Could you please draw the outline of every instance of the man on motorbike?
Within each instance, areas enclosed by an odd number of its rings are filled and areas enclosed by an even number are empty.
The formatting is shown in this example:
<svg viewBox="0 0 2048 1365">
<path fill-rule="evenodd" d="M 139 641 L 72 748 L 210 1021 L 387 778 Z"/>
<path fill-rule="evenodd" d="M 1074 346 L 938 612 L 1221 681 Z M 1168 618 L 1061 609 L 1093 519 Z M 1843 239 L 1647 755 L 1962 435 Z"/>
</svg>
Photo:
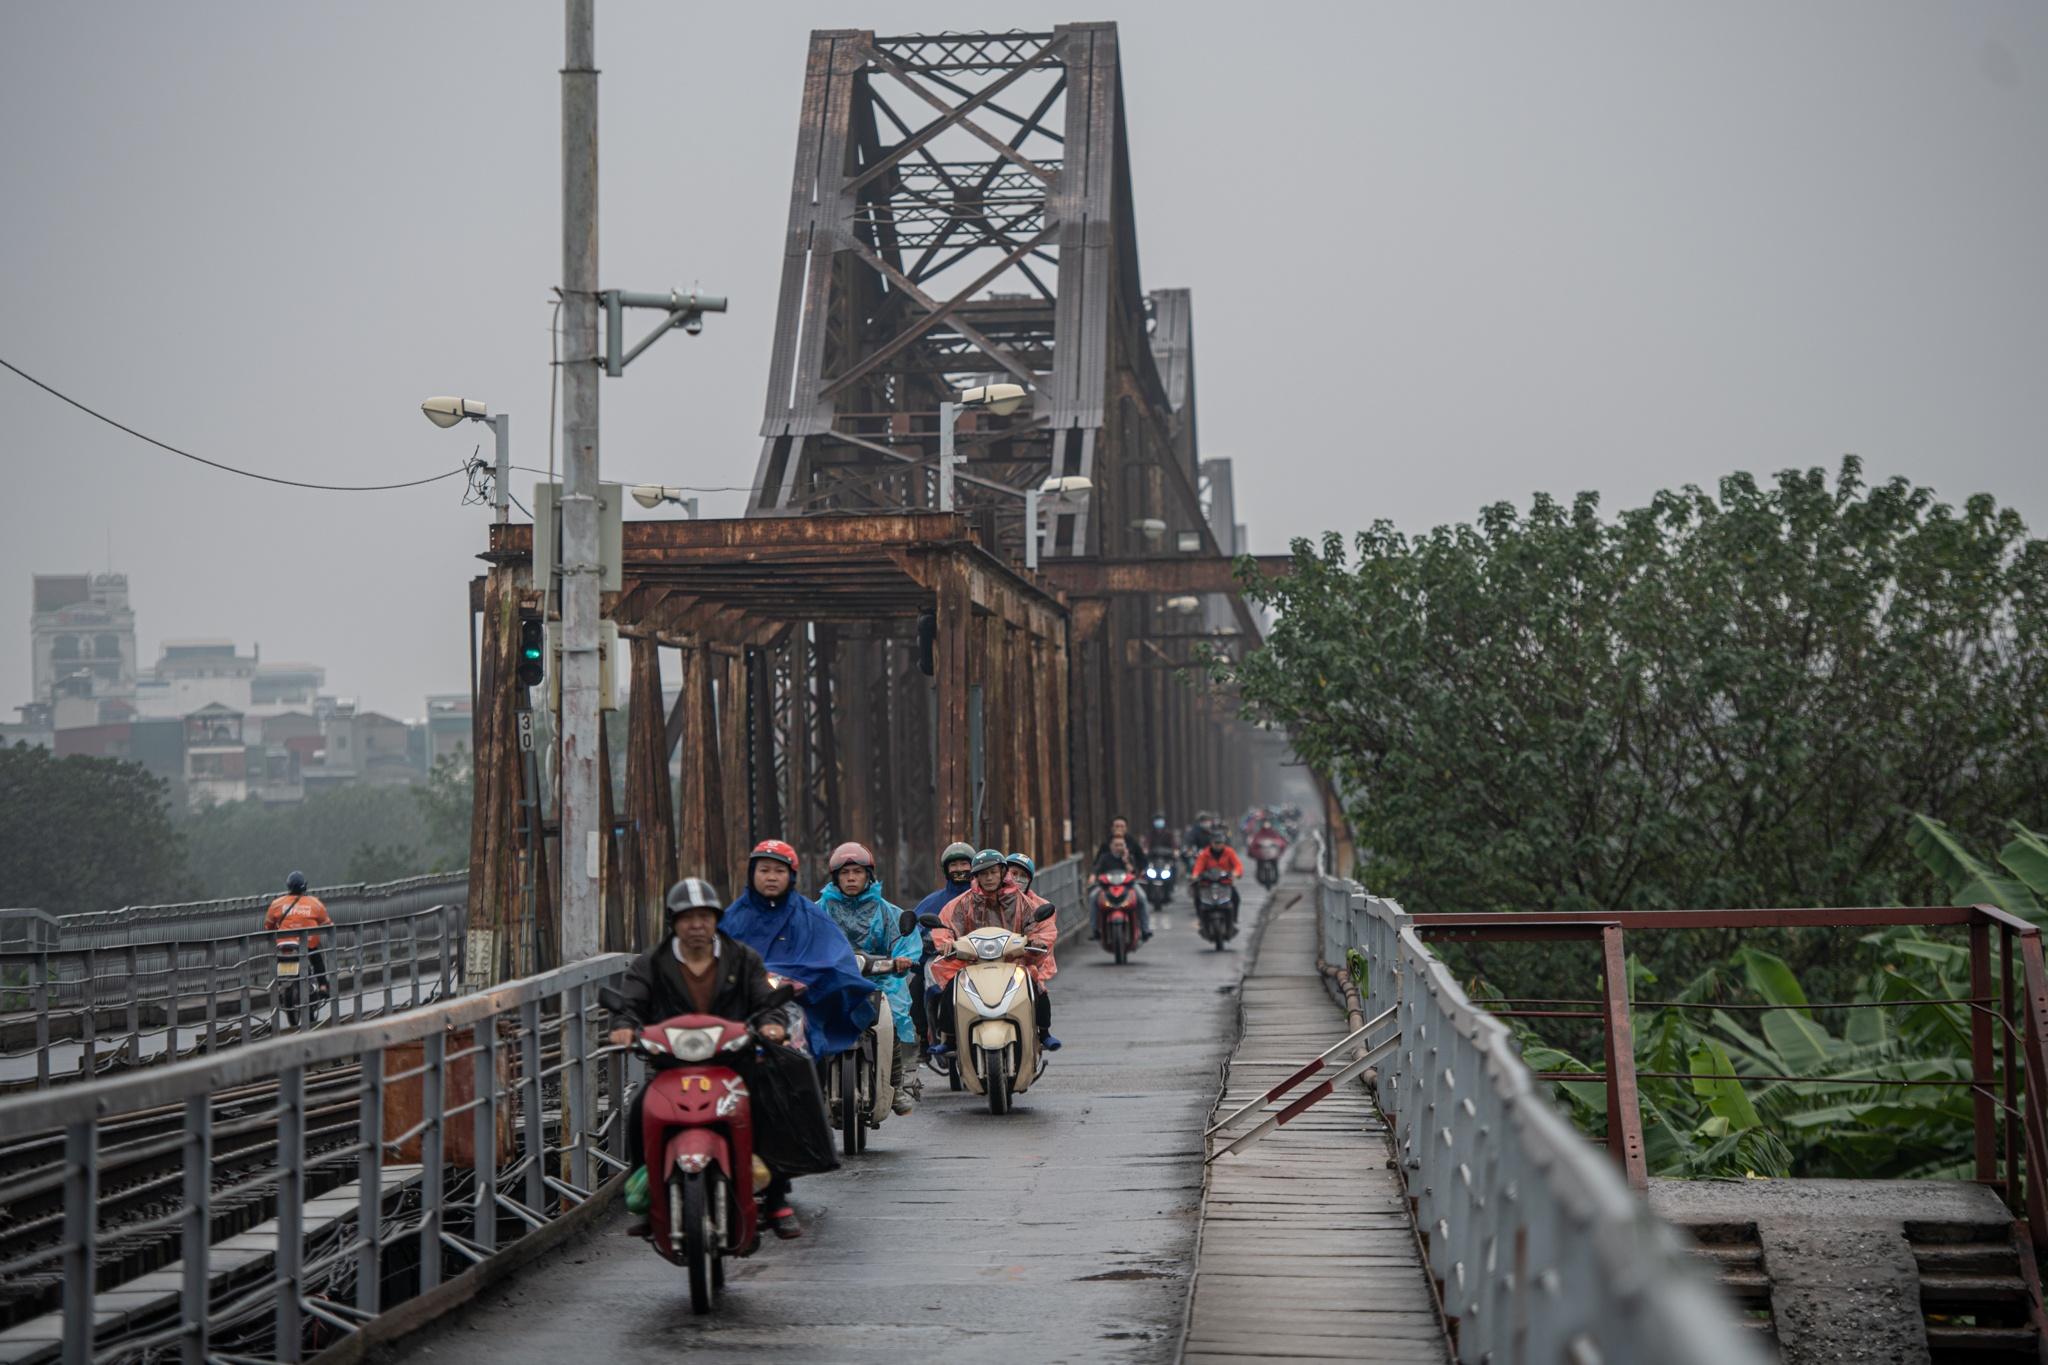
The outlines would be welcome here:
<svg viewBox="0 0 2048 1365">
<path fill-rule="evenodd" d="M 958 960 L 950 956 L 956 938 L 981 928 L 1002 927 L 1045 949 L 1026 958 L 1025 968 L 1036 988 L 1037 1025 L 1042 1048 L 1056 1052 L 1062 1045 L 1049 1031 L 1051 1011 L 1047 982 L 1057 969 L 1053 951 L 1058 938 L 1056 915 L 1035 925 L 1029 922 L 1036 909 L 1046 902 L 1011 883 L 1004 855 L 993 848 L 977 851 L 972 862 L 973 882 L 969 890 L 949 904 L 940 917 L 944 924 L 932 931 L 935 957 L 930 972 L 942 991 L 949 987 L 961 968 Z M 942 996 L 934 1022 L 949 1047 L 954 1023 L 950 999 Z"/>
<path fill-rule="evenodd" d="M 1200 850 L 1206 849 L 1210 842 L 1210 833 L 1216 818 L 1208 812 L 1199 812 L 1194 822 L 1186 832 L 1183 843 L 1184 854 L 1190 858 L 1198 856 Z"/>
<path fill-rule="evenodd" d="M 948 845 L 941 854 L 940 862 L 945 884 L 924 897 L 914 909 L 918 917 L 941 914 L 946 906 L 967 890 L 971 883 L 971 863 L 975 850 L 971 844 L 957 841 Z M 930 1019 L 934 1011 L 938 988 L 928 984 L 928 966 L 922 960 L 914 971 L 912 985 L 918 1035 L 921 1043 L 928 1048 L 934 1039 Z M 921 936 L 929 960 L 930 940 L 928 931 L 922 931 Z"/>
<path fill-rule="evenodd" d="M 308 881 L 304 872 L 295 870 L 288 874 L 285 894 L 273 899 L 265 913 L 263 926 L 266 931 L 300 931 L 312 974 L 312 987 L 319 997 L 331 995 L 320 936 L 312 930 L 321 927 L 333 928 L 333 922 L 323 903 L 308 893 Z"/>
<path fill-rule="evenodd" d="M 874 1021 L 873 984 L 860 972 L 849 943 L 830 914 L 791 888 L 799 863 L 794 849 L 783 840 L 767 839 L 756 845 L 749 857 L 749 888 L 728 907 L 720 928 L 733 939 L 754 949 L 765 961 L 770 972 L 802 985 L 801 1003 L 808 1048 L 813 1056 L 834 1055 L 856 1047 L 860 1034 Z"/>
<path fill-rule="evenodd" d="M 1111 822 L 1109 834 L 1095 853 L 1098 862 L 1110 851 L 1113 844 L 1120 839 L 1125 840 L 1127 849 L 1129 845 L 1129 832 L 1128 821 L 1122 817 L 1116 817 Z"/>
<path fill-rule="evenodd" d="M 1181 844 L 1170 827 L 1166 815 L 1162 812 L 1152 816 L 1151 826 L 1144 838 L 1143 848 L 1146 854 L 1178 854 Z"/>
<path fill-rule="evenodd" d="M 849 841 L 833 851 L 829 864 L 831 880 L 821 893 L 819 903 L 846 935 L 854 950 L 874 958 L 892 958 L 896 972 L 907 974 L 923 957 L 923 937 L 915 927 L 906 935 L 897 931 L 903 912 L 883 897 L 881 882 L 875 877 L 873 856 L 864 846 Z M 897 1086 L 892 1107 L 897 1115 L 908 1115 L 914 1108 L 914 1094 L 921 1094 L 921 1083 L 916 1076 L 918 1064 L 917 1036 L 911 1010 L 912 994 L 908 975 L 900 974 L 870 979 L 889 998 L 895 1034 L 895 1076 L 907 1079 Z"/>
<path fill-rule="evenodd" d="M 1108 872 L 1121 871 L 1136 875 L 1137 869 L 1126 839 L 1123 835 L 1115 835 L 1097 858 L 1091 874 L 1098 877 Z M 1140 896 L 1137 904 L 1142 942 L 1152 937 L 1149 921 L 1150 907 L 1149 898 Z M 1099 929 L 1091 927 L 1090 939 L 1099 939 Z"/>
<path fill-rule="evenodd" d="M 614 1028 L 608 1037 L 614 1045 L 630 1046 L 638 1029 L 687 1013 L 749 1022 L 765 1041 L 780 1043 L 787 1038 L 783 1012 L 767 1005 L 773 989 L 760 954 L 719 929 L 725 911 L 717 892 L 707 881 L 693 877 L 676 882 L 665 898 L 671 933 L 631 966 L 621 985 L 627 1023 Z M 788 1201 L 790 1181 L 778 1173 L 760 1193 L 769 1223 L 780 1238 L 801 1237 L 801 1227 Z M 631 1098 L 626 1124 L 629 1171 L 642 1167 L 644 1085 Z M 627 1228 L 631 1235 L 646 1235 L 645 1217 Z"/>
<path fill-rule="evenodd" d="M 1196 858 L 1191 874 L 1198 881 L 1205 871 L 1220 870 L 1228 873 L 1232 882 L 1232 909 L 1235 914 L 1241 907 L 1241 897 L 1235 883 L 1244 876 L 1244 866 L 1238 855 L 1229 845 L 1226 830 L 1219 824 L 1211 829 L 1208 844 Z"/>
</svg>

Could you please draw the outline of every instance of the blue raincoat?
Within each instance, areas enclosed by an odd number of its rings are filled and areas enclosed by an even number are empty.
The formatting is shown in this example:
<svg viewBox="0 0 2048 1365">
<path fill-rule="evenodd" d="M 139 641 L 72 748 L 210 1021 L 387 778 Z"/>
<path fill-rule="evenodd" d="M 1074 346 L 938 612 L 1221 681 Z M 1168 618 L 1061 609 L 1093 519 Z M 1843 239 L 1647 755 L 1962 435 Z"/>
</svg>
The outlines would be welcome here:
<svg viewBox="0 0 2048 1365">
<path fill-rule="evenodd" d="M 908 934 L 899 935 L 895 930 L 903 912 L 883 897 L 880 881 L 872 878 L 860 896 L 849 898 L 833 883 L 822 889 L 818 902 L 845 934 L 856 951 L 875 957 L 901 957 L 915 963 L 923 959 L 922 931 L 914 927 Z M 911 1012 L 910 977 L 906 975 L 869 978 L 889 999 L 898 1041 L 913 1042 L 917 1034 Z"/>
<path fill-rule="evenodd" d="M 927 914 L 937 916 L 958 896 L 965 893 L 973 881 L 969 878 L 955 882 L 950 880 L 924 898 L 915 909 L 920 919 Z"/>
<path fill-rule="evenodd" d="M 770 972 L 804 984 L 807 988 L 798 998 L 807 1018 L 809 1046 L 813 1054 L 821 1056 L 849 1051 L 876 1016 L 872 985 L 859 971 L 850 945 L 832 917 L 813 902 L 793 891 L 772 902 L 750 886 L 724 913 L 718 928 L 761 954 Z"/>
</svg>

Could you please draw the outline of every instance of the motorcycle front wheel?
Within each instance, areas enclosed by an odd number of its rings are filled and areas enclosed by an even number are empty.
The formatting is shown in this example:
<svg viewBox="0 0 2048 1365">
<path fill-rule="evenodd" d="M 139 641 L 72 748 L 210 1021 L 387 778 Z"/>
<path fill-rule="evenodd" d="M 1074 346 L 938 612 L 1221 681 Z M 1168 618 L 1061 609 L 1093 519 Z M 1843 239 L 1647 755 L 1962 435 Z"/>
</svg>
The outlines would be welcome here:
<svg viewBox="0 0 2048 1365">
<path fill-rule="evenodd" d="M 1110 926 L 1111 946 L 1115 964 L 1120 966 L 1126 964 L 1128 953 L 1127 940 L 1127 928 L 1124 922 L 1119 921 Z"/>
<path fill-rule="evenodd" d="M 1004 1060 L 1000 1055 L 987 1058 L 986 1090 L 989 1112 L 998 1116 L 1006 1114 L 1011 1107 L 1010 1077 L 1004 1065 Z"/>
<path fill-rule="evenodd" d="M 722 1249 L 718 1244 L 711 1199 L 713 1175 L 708 1171 L 683 1176 L 681 1180 L 681 1214 L 684 1237 L 684 1258 L 689 1280 L 692 1311 L 699 1315 L 709 1313 L 715 1305 L 722 1278 L 720 1262 Z"/>
<path fill-rule="evenodd" d="M 841 1132 L 843 1153 L 848 1156 L 858 1155 L 861 1124 L 858 1100 L 858 1052 L 854 1051 L 841 1055 L 837 1069 L 838 1097 L 838 1114 Z"/>
</svg>

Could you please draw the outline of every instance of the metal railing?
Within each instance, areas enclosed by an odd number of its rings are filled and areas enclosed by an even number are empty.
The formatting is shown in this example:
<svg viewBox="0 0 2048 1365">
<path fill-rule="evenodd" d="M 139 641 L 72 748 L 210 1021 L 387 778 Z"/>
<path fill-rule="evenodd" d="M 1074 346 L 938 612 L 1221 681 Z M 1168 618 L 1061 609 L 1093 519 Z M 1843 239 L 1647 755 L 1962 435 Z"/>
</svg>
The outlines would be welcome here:
<svg viewBox="0 0 2048 1365">
<path fill-rule="evenodd" d="M 219 936 L 146 940 L 113 946 L 68 946 L 0 951 L 0 1091 L 92 1077 L 112 1068 L 151 1065 L 221 1049 L 296 1024 L 282 1014 L 274 993 L 278 938 L 303 939 L 303 930 L 261 930 L 259 907 L 236 931 Z M 318 931 L 329 990 L 322 1012 L 328 1021 L 368 1019 L 448 997 L 463 988 L 466 913 L 460 905 L 435 905 L 372 918 L 360 917 Z M 302 978 L 311 990 L 310 962 Z"/>
<path fill-rule="evenodd" d="M 1049 865 L 1041 870 L 1033 881 L 1032 890 L 1069 916 L 1063 927 L 1070 934 L 1077 931 L 1075 927 L 1086 921 L 1085 880 L 1082 869 L 1082 857 L 1076 855 Z"/>
<path fill-rule="evenodd" d="M 1762 1365 L 1763 1353 L 1671 1229 L 1655 1220 L 1622 1175 L 1548 1100 L 1545 1087 L 1521 1061 L 1508 1028 L 1476 1006 L 1424 943 L 1399 905 L 1320 872 L 1318 908 L 1324 958 L 1351 971 L 1362 955 L 1366 1015 L 1394 1009 L 1400 1039 L 1393 1058 L 1378 1072 L 1376 1098 L 1392 1129 L 1396 1156 L 1447 1319 L 1454 1324 L 1458 1360 L 1599 1361 L 1657 1360 L 1672 1365 Z"/>
<path fill-rule="evenodd" d="M 58 948 L 123 947 L 133 944 L 214 938 L 235 934 L 258 922 L 277 892 L 197 902 L 123 907 L 119 909 L 49 916 L 40 911 L 0 909 L 0 944 L 8 943 L 18 932 L 9 927 L 12 920 L 26 915 L 55 920 Z M 440 905 L 467 906 L 467 871 L 423 875 L 380 884 L 355 883 L 315 889 L 312 894 L 320 898 L 337 924 L 392 917 Z"/>
<path fill-rule="evenodd" d="M 162 1359 L 295 1362 L 345 1339 L 402 1299 L 430 1291 L 584 1204 L 624 1167 L 625 1054 L 604 1043 L 595 994 L 621 977 L 632 958 L 615 953 L 390 1018 L 283 1037 L 147 1072 L 0 1101 L 0 1177 L 9 1217 L 0 1228 L 0 1359 L 99 1362 Z M 95 1312 L 118 1289 L 120 1312 Z"/>
</svg>

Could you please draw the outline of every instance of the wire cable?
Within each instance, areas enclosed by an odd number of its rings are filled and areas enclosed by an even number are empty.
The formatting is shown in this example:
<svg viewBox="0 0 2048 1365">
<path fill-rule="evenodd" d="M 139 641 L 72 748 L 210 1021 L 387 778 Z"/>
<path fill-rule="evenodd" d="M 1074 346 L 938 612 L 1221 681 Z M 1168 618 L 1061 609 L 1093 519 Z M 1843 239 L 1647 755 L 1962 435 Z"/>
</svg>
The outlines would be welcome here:
<svg viewBox="0 0 2048 1365">
<path fill-rule="evenodd" d="M 146 443 L 186 459 L 226 472 L 270 483 L 313 490 L 358 492 L 387 491 L 423 486 L 468 473 L 471 466 L 466 464 L 436 475 L 412 481 L 373 485 L 338 485 L 300 481 L 254 472 L 209 459 L 171 445 L 130 427 L 47 384 L 1 357 L 0 365 L 41 390 L 96 419 Z"/>
</svg>

